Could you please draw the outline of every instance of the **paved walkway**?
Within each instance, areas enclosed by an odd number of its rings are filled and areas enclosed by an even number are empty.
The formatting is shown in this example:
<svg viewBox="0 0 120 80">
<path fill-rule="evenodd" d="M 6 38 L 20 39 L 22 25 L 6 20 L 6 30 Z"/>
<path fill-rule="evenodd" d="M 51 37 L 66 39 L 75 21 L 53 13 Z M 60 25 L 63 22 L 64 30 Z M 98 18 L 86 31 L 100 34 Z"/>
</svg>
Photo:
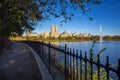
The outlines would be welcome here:
<svg viewBox="0 0 120 80">
<path fill-rule="evenodd" d="M 24 44 L 19 42 L 15 42 L 13 45 L 12 44 L 10 49 L 0 56 L 0 80 L 41 80 L 40 74 L 37 66 L 36 65 L 35 61 L 31 52 L 29 48 L 24 45 Z"/>
</svg>

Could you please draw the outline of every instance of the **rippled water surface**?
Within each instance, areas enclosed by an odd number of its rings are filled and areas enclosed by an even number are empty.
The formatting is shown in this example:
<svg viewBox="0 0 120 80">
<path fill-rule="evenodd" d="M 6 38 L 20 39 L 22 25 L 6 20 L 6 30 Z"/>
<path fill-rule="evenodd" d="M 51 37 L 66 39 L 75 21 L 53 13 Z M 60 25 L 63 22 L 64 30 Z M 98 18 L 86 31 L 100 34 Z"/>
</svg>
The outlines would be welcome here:
<svg viewBox="0 0 120 80">
<path fill-rule="evenodd" d="M 106 49 L 100 56 L 102 64 L 103 62 L 104 64 L 106 60 L 106 56 L 109 56 L 110 62 L 111 63 L 117 64 L 118 59 L 120 59 L 120 41 L 105 41 L 103 42 L 96 42 L 95 44 L 94 51 L 94 55 L 98 54 L 98 53 L 101 49 L 106 48 Z M 67 47 L 74 49 L 72 48 L 77 49 L 78 49 L 78 51 L 82 50 L 84 56 L 84 52 L 87 51 L 89 56 L 89 51 L 92 46 L 92 43 L 94 42 L 58 42 L 54 43 L 54 44 L 62 46 L 66 46 L 64 45 L 67 44 Z"/>
</svg>

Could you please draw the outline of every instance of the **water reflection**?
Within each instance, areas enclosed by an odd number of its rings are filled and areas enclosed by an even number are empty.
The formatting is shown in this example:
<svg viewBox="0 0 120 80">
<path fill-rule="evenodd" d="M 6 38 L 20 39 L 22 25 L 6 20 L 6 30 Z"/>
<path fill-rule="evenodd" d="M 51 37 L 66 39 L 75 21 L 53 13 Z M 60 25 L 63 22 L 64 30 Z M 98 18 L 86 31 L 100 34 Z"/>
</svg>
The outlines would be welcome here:
<svg viewBox="0 0 120 80">
<path fill-rule="evenodd" d="M 94 49 L 94 54 L 97 55 L 101 49 L 106 48 L 106 49 L 100 56 L 100 60 L 102 64 L 105 64 L 106 62 L 106 56 L 109 56 L 110 62 L 109 60 L 110 64 L 116 64 L 115 68 L 116 68 L 119 57 L 120 59 L 120 54 L 118 54 L 120 51 L 120 46 L 119 48 L 120 42 L 120 41 L 111 41 L 113 42 L 109 41 L 105 41 L 107 42 L 101 42 L 103 43 L 97 42 L 96 43 Z M 84 53 L 86 50 L 89 54 L 89 49 L 91 48 L 92 44 L 92 42 L 58 42 L 54 43 L 51 43 L 55 45 L 64 46 L 66 44 L 68 45 L 66 46 L 73 49 L 78 49 L 79 51 L 82 50 L 83 52 L 83 56 L 84 54 Z M 60 71 L 64 69 L 64 56 L 65 58 L 64 54 L 57 50 L 53 49 L 52 51 L 51 49 L 52 57 L 55 63 L 54 65 L 58 67 L 56 68 L 60 70 Z M 114 79 L 116 79 L 116 74 L 112 73 L 110 73 L 110 76 Z M 73 56 L 71 60 L 73 62 L 75 62 L 75 63 L 74 63 L 70 66 L 73 67 L 73 65 L 76 66 L 76 62 L 73 58 Z M 67 56 L 67 61 L 71 61 L 69 59 L 69 56 Z M 64 80 L 64 75 L 61 74 L 63 78 Z M 78 66 L 80 63 L 81 62 L 78 62 Z M 98 68 L 95 66 L 93 66 L 95 70 L 95 67 Z M 71 64 L 67 64 L 68 66 Z M 56 73 L 58 72 L 56 69 Z M 64 50 L 64 47 L 63 48 Z"/>
<path fill-rule="evenodd" d="M 117 62 L 120 57 L 120 41 L 105 41 L 101 43 L 100 42 L 96 42 L 94 49 L 94 54 L 100 53 L 99 52 L 100 50 L 104 48 L 106 48 L 106 50 L 101 54 L 100 58 L 103 63 L 105 63 L 106 59 L 106 56 L 109 56 L 110 60 L 110 64 L 111 63 L 117 64 Z M 56 42 L 58 43 L 53 43 L 61 46 L 65 46 L 66 43 L 67 45 L 67 47 L 74 49 L 72 48 L 77 49 L 78 49 L 78 53 L 81 49 L 83 53 L 86 51 L 89 53 L 89 51 L 92 45 L 92 42 Z"/>
<path fill-rule="evenodd" d="M 59 42 L 51 42 L 51 44 L 55 45 L 59 45 Z"/>
</svg>

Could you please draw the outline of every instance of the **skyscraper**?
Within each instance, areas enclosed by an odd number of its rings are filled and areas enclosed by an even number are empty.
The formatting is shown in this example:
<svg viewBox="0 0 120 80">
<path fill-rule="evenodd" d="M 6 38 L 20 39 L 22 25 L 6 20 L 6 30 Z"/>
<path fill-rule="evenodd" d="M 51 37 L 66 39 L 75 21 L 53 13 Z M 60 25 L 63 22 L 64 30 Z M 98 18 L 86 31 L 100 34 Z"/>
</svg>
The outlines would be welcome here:
<svg viewBox="0 0 120 80">
<path fill-rule="evenodd" d="M 51 28 L 50 36 L 53 37 L 58 38 L 59 36 L 58 26 L 56 26 L 52 25 Z"/>
<path fill-rule="evenodd" d="M 58 26 L 55 27 L 55 32 L 58 33 L 59 33 L 58 30 Z"/>
<path fill-rule="evenodd" d="M 52 25 L 51 28 L 51 33 L 54 33 L 55 31 L 54 25 Z"/>
</svg>

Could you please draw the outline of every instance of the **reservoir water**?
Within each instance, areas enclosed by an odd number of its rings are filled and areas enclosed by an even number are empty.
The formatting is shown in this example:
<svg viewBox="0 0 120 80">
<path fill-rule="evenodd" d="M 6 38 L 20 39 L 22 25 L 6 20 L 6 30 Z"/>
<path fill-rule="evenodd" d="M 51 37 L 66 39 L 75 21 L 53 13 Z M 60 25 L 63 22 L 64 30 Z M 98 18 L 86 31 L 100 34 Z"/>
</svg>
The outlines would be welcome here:
<svg viewBox="0 0 120 80">
<path fill-rule="evenodd" d="M 120 41 L 107 41 L 99 42 L 100 41 L 96 42 L 94 47 L 93 50 L 94 50 L 93 54 L 94 56 L 98 54 L 101 49 L 106 48 L 106 50 L 100 54 L 100 58 L 101 64 L 104 64 L 105 66 L 106 62 L 106 56 L 109 56 L 109 60 L 110 66 L 117 69 L 118 63 L 118 59 L 120 59 Z M 52 44 L 58 45 L 61 46 L 65 46 L 65 44 L 67 44 L 67 48 L 71 48 L 76 50 L 77 49 L 78 49 L 79 53 L 81 49 L 82 51 L 83 56 L 86 50 L 87 52 L 87 57 L 89 57 L 90 53 L 89 55 L 89 50 L 91 49 L 93 42 L 91 41 L 87 41 L 85 42 L 53 42 Z M 54 52 L 57 52 L 56 59 L 58 63 L 63 64 L 64 64 L 64 54 L 60 53 L 62 52 L 56 51 Z M 110 78 L 114 80 L 118 80 L 118 75 L 115 73 L 111 71 L 109 75 L 110 75 Z M 93 65 L 94 70 L 98 70 L 97 69 L 96 65 Z M 103 73 L 105 70 L 104 68 Z M 114 63 L 114 67 L 113 65 Z"/>
<path fill-rule="evenodd" d="M 105 62 L 106 60 L 106 56 L 109 56 L 109 62 L 112 64 L 116 64 L 116 66 L 119 58 L 120 60 L 120 41 L 106 41 L 102 42 L 96 42 L 95 45 L 94 50 L 93 48 L 94 52 L 94 53 L 92 54 L 97 55 L 100 50 L 104 48 L 106 48 L 106 49 L 100 56 L 101 61 L 103 64 L 107 62 Z M 62 46 L 66 46 L 64 45 L 67 44 L 67 47 L 74 49 L 72 48 L 77 49 L 78 49 L 78 51 L 82 50 L 84 56 L 84 52 L 87 51 L 89 56 L 89 51 L 92 46 L 92 43 L 94 43 L 90 41 L 88 42 L 54 42 L 54 44 Z"/>
</svg>

